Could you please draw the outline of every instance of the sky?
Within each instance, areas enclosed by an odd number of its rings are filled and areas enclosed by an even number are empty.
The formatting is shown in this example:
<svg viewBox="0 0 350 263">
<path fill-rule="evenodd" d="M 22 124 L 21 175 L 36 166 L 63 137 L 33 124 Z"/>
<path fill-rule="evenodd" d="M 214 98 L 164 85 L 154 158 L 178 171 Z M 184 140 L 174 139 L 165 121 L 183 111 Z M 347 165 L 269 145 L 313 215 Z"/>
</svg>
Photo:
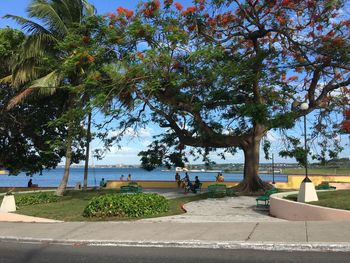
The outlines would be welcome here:
<svg viewBox="0 0 350 263">
<path fill-rule="evenodd" d="M 119 165 L 117 164 L 139 164 L 140 162 L 138 155 L 137 157 L 138 152 L 145 150 L 152 140 L 152 136 L 160 133 L 163 131 L 159 127 L 151 123 L 150 125 L 141 130 L 137 136 L 133 131 L 129 131 L 127 136 L 121 142 L 122 147 L 112 147 L 103 160 L 93 160 L 89 163 L 100 165 L 107 164 Z M 0 0 L 0 28 L 8 26 L 18 28 L 18 26 L 13 21 L 1 18 L 7 14 L 12 14 L 26 17 L 26 13 L 25 10 L 30 0 Z M 136 7 L 138 0 L 90 0 L 89 2 L 95 6 L 98 14 L 104 14 L 115 11 L 120 6 L 132 9 Z M 277 156 L 277 152 L 280 144 L 279 135 L 275 132 L 268 132 L 268 137 L 272 144 L 272 149 L 275 153 L 275 162 L 295 162 L 295 159 L 285 159 Z M 226 160 L 222 160 L 221 158 L 214 154 L 210 158 L 217 163 L 240 163 L 244 162 L 242 151 L 238 151 L 234 156 L 230 155 Z M 348 157 L 350 156 L 348 143 L 350 139 L 345 139 L 344 143 L 347 143 L 347 149 L 341 155 L 341 157 Z M 93 140 L 91 149 L 94 149 L 102 147 L 102 143 L 97 140 Z M 192 0 L 177 0 L 185 7 L 191 5 Z M 265 160 L 263 152 L 261 152 L 260 159 L 261 162 L 270 162 L 269 160 Z M 301 134 L 300 124 L 295 131 L 296 134 Z M 97 114 L 94 118 L 100 118 Z M 195 161 L 190 160 L 190 164 Z M 197 163 L 201 163 L 200 159 Z"/>
</svg>

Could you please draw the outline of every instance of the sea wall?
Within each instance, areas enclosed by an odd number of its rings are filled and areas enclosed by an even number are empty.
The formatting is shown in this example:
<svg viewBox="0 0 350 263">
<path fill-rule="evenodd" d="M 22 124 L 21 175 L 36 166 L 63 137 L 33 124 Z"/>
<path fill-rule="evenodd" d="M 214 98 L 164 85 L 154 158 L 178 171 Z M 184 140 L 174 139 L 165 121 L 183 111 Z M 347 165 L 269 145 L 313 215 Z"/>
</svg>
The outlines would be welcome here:
<svg viewBox="0 0 350 263">
<path fill-rule="evenodd" d="M 177 188 L 178 186 L 179 185 L 175 182 L 171 181 L 141 181 L 137 180 L 138 185 L 139 185 L 144 188 Z M 125 181 L 113 180 L 107 180 L 107 184 L 106 188 L 119 188 L 122 186 L 126 186 L 130 182 Z M 209 185 L 216 184 L 216 182 L 208 181 L 202 181 L 202 188 L 207 188 L 208 186 Z M 234 186 L 238 184 L 238 182 L 225 182 L 217 184 L 224 184 L 228 187 Z"/>
<path fill-rule="evenodd" d="M 341 182 L 350 183 L 350 175 L 346 176 L 330 175 L 310 175 L 309 177 L 316 187 L 323 182 Z M 275 183 L 275 187 L 281 189 L 299 189 L 300 185 L 302 181 L 305 177 L 304 175 L 288 175 L 288 182 L 279 182 Z M 136 181 L 139 185 L 145 188 L 177 188 L 177 183 L 173 181 L 145 181 L 139 180 L 141 181 Z M 120 186 L 128 185 L 128 181 L 111 180 L 107 180 L 107 188 L 120 188 Z M 217 182 L 207 181 L 202 181 L 202 188 L 206 188 L 210 185 L 214 184 Z M 240 182 L 228 181 L 222 182 L 228 186 L 226 187 L 231 187 L 236 185 Z"/>
</svg>

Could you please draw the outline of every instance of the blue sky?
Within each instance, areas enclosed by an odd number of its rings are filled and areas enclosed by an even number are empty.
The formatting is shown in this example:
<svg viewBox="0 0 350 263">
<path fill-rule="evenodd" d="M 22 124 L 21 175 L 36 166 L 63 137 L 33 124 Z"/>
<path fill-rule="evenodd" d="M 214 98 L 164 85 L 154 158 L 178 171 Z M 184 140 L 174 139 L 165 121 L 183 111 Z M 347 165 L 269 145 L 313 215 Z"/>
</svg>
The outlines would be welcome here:
<svg viewBox="0 0 350 263">
<path fill-rule="evenodd" d="M 113 147 L 103 160 L 100 161 L 94 160 L 94 164 L 139 164 L 139 158 L 137 155 L 139 151 L 146 149 L 146 147 L 152 140 L 152 136 L 161 133 L 162 131 L 157 125 L 151 125 L 141 130 L 137 137 L 131 129 L 128 134 L 123 140 L 121 148 Z M 5 14 L 13 14 L 26 17 L 25 8 L 31 0 L 0 0 L 0 24 L 0 28 L 8 26 L 18 28 L 18 27 L 13 21 L 9 20 L 1 19 Z M 98 14 L 103 14 L 115 11 L 120 6 L 132 9 L 134 9 L 139 1 L 128 0 L 130 1 L 120 0 L 90 0 L 90 2 L 96 6 Z M 275 153 L 275 162 L 294 162 L 294 159 L 285 159 L 277 157 L 277 152 L 279 149 L 279 138 L 278 134 L 274 132 L 270 132 L 268 136 L 272 143 L 272 148 Z M 219 163 L 228 162 L 243 162 L 243 156 L 241 150 L 234 156 L 229 156 L 225 161 L 214 155 L 212 155 L 212 160 Z M 344 142 L 347 144 L 348 149 L 340 155 L 344 157 L 349 157 L 349 139 L 346 138 Z M 185 7 L 191 5 L 192 0 L 176 0 L 179 2 Z M 92 148 L 99 148 L 103 145 L 100 142 L 95 140 L 92 144 Z M 301 134 L 300 125 L 297 126 L 300 127 L 295 129 L 295 134 Z M 263 152 L 261 152 L 261 162 L 267 162 L 263 157 Z M 96 118 L 99 118 L 97 114 Z"/>
</svg>

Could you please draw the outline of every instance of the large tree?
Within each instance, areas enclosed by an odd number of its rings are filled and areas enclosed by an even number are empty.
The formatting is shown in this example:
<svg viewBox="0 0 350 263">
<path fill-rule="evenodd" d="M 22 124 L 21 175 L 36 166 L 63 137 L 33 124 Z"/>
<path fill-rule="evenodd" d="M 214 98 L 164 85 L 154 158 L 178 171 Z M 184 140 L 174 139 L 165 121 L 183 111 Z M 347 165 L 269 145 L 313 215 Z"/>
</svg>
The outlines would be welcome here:
<svg viewBox="0 0 350 263">
<path fill-rule="evenodd" d="M 110 16 L 111 25 L 118 29 L 123 28 L 135 41 L 135 52 L 126 58 L 125 69 L 120 75 L 119 82 L 153 111 L 153 119 L 163 127 L 170 128 L 169 132 L 172 143 L 178 143 L 177 151 L 181 151 L 186 146 L 201 147 L 207 150 L 222 148 L 230 151 L 243 150 L 245 159 L 244 172 L 244 180 L 238 185 L 239 190 L 252 192 L 267 187 L 258 176 L 260 144 L 262 139 L 270 129 L 285 129 L 293 127 L 298 118 L 313 111 L 321 111 L 327 108 L 328 99 L 334 92 L 343 93 L 350 82 L 349 75 L 349 52 L 350 24 L 348 14 L 342 12 L 344 1 L 315 0 L 301 1 L 278 0 L 270 1 L 247 0 L 243 1 L 233 0 L 194 0 L 192 6 L 185 8 L 179 3 L 164 0 L 164 6 L 157 0 L 140 3 L 136 15 L 122 7 L 118 8 L 117 13 Z M 305 111 L 300 109 L 300 102 L 308 101 L 309 109 Z"/>
<path fill-rule="evenodd" d="M 62 180 L 57 190 L 57 195 L 62 195 L 66 188 L 69 176 L 69 169 L 73 159 L 74 140 L 75 135 L 79 137 L 81 129 L 80 124 L 82 115 L 77 113 L 75 109 L 81 102 L 80 94 L 74 89 L 80 84 L 77 75 L 65 75 L 65 68 L 60 64 L 67 54 L 58 48 L 61 42 L 68 36 L 71 29 L 82 23 L 86 17 L 94 15 L 95 11 L 94 7 L 85 0 L 59 0 L 55 1 L 47 0 L 32 0 L 29 4 L 27 10 L 28 16 L 36 21 L 13 15 L 8 15 L 5 17 L 15 19 L 29 34 L 22 46 L 22 48 L 17 56 L 17 60 L 13 63 L 12 74 L 12 86 L 20 90 L 19 92 L 9 104 L 9 109 L 29 96 L 39 94 L 48 96 L 54 94 L 59 90 L 64 88 L 66 92 L 66 109 L 69 110 L 61 119 L 60 126 L 64 120 L 67 128 L 67 135 L 64 141 L 66 150 L 65 157 L 65 168 Z"/>
<path fill-rule="evenodd" d="M 11 75 L 11 63 L 13 58 L 19 49 L 26 36 L 20 31 L 8 28 L 0 29 L 0 56 L 2 60 L 0 67 L 0 79 L 4 79 L 0 84 L 0 164 L 4 165 L 12 174 L 16 174 L 20 172 L 25 172 L 28 174 L 39 172 L 46 168 L 54 168 L 60 161 L 64 152 L 62 148 L 54 147 L 46 142 L 57 140 L 65 136 L 65 131 L 63 127 L 52 127 L 48 123 L 59 116 L 63 107 L 63 94 L 59 94 L 54 98 L 28 101 L 9 110 L 5 109 L 7 105 L 16 93 L 10 84 L 10 79 L 5 77 Z"/>
</svg>

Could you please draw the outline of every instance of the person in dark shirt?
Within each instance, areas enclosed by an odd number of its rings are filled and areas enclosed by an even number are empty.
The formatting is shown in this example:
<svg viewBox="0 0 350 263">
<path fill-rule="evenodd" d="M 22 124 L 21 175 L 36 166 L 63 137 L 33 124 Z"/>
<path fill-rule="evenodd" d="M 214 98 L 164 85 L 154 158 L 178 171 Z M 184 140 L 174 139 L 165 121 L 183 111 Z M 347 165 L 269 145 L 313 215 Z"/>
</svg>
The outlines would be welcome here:
<svg viewBox="0 0 350 263">
<path fill-rule="evenodd" d="M 104 178 L 102 178 L 102 180 L 100 182 L 100 187 L 106 187 L 106 183 Z"/>
<path fill-rule="evenodd" d="M 28 188 L 32 187 L 33 183 L 32 184 L 32 180 L 31 178 L 28 182 L 28 185 L 27 183 Z"/>
<path fill-rule="evenodd" d="M 181 184 L 181 180 L 180 176 L 178 172 L 176 172 L 175 179 L 176 183 L 177 181 L 178 187 L 179 188 Z"/>
</svg>

